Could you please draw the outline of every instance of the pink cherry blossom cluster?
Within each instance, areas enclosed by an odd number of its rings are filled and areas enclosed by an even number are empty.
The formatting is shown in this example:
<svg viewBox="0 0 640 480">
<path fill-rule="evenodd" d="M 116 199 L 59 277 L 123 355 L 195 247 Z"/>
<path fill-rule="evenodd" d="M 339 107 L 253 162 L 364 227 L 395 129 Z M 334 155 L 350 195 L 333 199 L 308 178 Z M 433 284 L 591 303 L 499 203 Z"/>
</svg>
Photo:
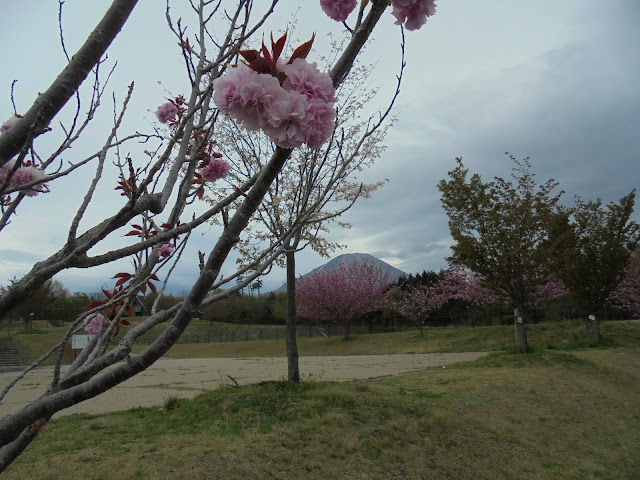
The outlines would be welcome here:
<svg viewBox="0 0 640 480">
<path fill-rule="evenodd" d="M 415 287 L 405 298 L 397 298 L 398 295 L 393 293 L 389 295 L 392 307 L 404 316 L 417 321 L 425 320 L 435 311 L 447 304 L 451 300 L 463 300 L 471 304 L 489 304 L 495 302 L 495 298 L 488 290 L 481 286 L 479 279 L 475 276 L 464 274 L 452 269 L 442 271 L 440 280 L 431 285 Z"/>
<path fill-rule="evenodd" d="M 320 4 L 322 9 L 325 13 L 328 16 L 332 19 L 339 22 L 344 22 L 350 13 L 354 10 L 357 5 L 357 0 L 320 0 Z"/>
<path fill-rule="evenodd" d="M 340 320 L 347 323 L 381 307 L 385 303 L 384 292 L 388 286 L 388 279 L 389 273 L 366 262 L 361 264 L 353 263 L 347 265 L 341 264 L 337 269 L 330 271 L 322 270 L 312 275 L 296 279 L 296 295 L 300 315 L 321 320 L 335 322 Z"/>
<path fill-rule="evenodd" d="M 334 106 L 335 92 L 331 78 L 317 69 L 316 63 L 309 63 L 303 58 L 296 58 L 286 64 L 277 61 L 277 71 L 259 72 L 247 65 L 241 64 L 229 69 L 226 75 L 214 80 L 214 102 L 219 109 L 251 131 L 261 129 L 277 145 L 284 148 L 294 148 L 306 143 L 311 148 L 320 148 L 332 133 L 336 112 Z"/>
<path fill-rule="evenodd" d="M 391 0 L 391 4 L 393 8 L 392 15 L 396 17 L 396 24 L 400 25 L 404 24 L 407 30 L 419 30 L 426 22 L 428 17 L 434 15 L 436 11 L 435 0 Z M 320 0 L 320 5 L 325 14 L 336 21 L 343 22 L 355 8 L 357 5 L 357 0 Z"/>
<path fill-rule="evenodd" d="M 609 301 L 614 304 L 630 310 L 636 315 L 640 315 L 640 249 L 636 249 L 632 254 L 625 269 L 624 277 L 610 296 Z"/>
<path fill-rule="evenodd" d="M 33 182 L 43 180 L 46 176 L 42 170 L 32 165 L 30 161 L 28 161 L 16 170 L 11 177 L 7 186 L 11 189 L 19 189 L 21 186 L 29 184 Z M 13 169 L 15 165 L 15 160 L 11 160 L 1 167 L 0 168 L 0 185 L 3 185 Z M 46 190 L 46 186 L 43 182 L 23 190 L 21 191 L 26 195 L 32 197 Z"/>
<path fill-rule="evenodd" d="M 406 29 L 411 31 L 420 29 L 426 22 L 428 17 L 434 15 L 436 10 L 435 0 L 392 0 L 392 15 L 396 17 L 396 24 L 400 25 L 404 24 Z"/>
<path fill-rule="evenodd" d="M 164 124 L 168 123 L 174 120 L 179 110 L 175 103 L 171 101 L 169 101 L 159 106 L 155 113 L 158 121 Z"/>
<path fill-rule="evenodd" d="M 10 129 L 18 120 L 18 119 L 22 117 L 18 115 L 14 115 L 11 117 L 5 122 L 0 126 L 0 133 L 4 133 Z"/>
<path fill-rule="evenodd" d="M 407 297 L 399 298 L 399 294 L 391 293 L 389 299 L 393 308 L 404 316 L 416 320 L 423 320 L 428 318 L 430 314 L 444 306 L 451 300 L 461 300 L 473 306 L 490 305 L 511 305 L 509 298 L 506 292 L 495 293 L 484 286 L 482 277 L 468 272 L 461 272 L 454 269 L 448 269 L 441 272 L 441 279 L 430 286 L 420 286 L 413 289 Z M 526 307 L 533 308 L 569 293 L 562 281 L 550 278 L 547 282 L 537 287 Z"/>
<path fill-rule="evenodd" d="M 214 158 L 209 161 L 209 163 L 201 170 L 201 174 L 204 180 L 211 182 L 224 178 L 228 175 L 230 170 L 231 166 L 228 162 L 219 158 Z"/>
<path fill-rule="evenodd" d="M 170 243 L 165 243 L 160 246 L 158 250 L 158 255 L 162 258 L 166 258 L 168 257 L 172 254 L 175 249 L 174 245 Z"/>
<path fill-rule="evenodd" d="M 91 335 L 98 335 L 101 333 L 106 320 L 104 316 L 100 313 L 96 313 L 89 316 L 85 319 L 84 323 L 84 327 L 87 332 Z"/>
</svg>

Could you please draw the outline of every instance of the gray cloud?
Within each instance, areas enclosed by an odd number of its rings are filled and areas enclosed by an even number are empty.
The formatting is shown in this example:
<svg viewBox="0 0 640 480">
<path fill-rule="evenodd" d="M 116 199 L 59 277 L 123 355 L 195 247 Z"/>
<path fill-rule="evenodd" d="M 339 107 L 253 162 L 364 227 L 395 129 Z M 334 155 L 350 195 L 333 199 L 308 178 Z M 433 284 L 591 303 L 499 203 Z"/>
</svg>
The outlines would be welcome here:
<svg viewBox="0 0 640 480">
<path fill-rule="evenodd" d="M 349 230 L 333 229 L 331 239 L 349 245 L 342 253 L 370 253 L 409 273 L 443 267 L 451 241 L 436 185 L 455 165 L 454 158 L 462 155 L 467 168 L 488 178 L 509 175 L 511 164 L 503 152 L 508 151 L 520 158 L 530 156 L 539 181 L 553 176 L 567 192 L 567 203 L 576 193 L 588 199 L 601 197 L 606 201 L 615 200 L 640 184 L 640 134 L 640 91 L 636 85 L 640 74 L 640 57 L 636 52 L 640 41 L 640 3 L 635 0 L 611 0 L 605 4 L 591 0 L 580 0 L 527 2 L 461 0 L 457 2 L 440 2 L 437 15 L 419 32 L 407 32 L 407 72 L 396 110 L 400 119 L 387 138 L 388 149 L 372 169 L 361 176 L 367 182 L 388 178 L 389 182 L 369 199 L 359 202 L 344 216 L 354 227 Z M 147 89 L 136 99 L 142 112 L 139 120 L 164 92 L 160 87 L 152 91 L 150 85 L 163 76 L 166 65 L 177 65 L 178 57 L 163 59 L 150 57 L 143 59 L 148 78 L 136 71 L 136 81 Z M 6 250 L 0 252 L 0 270 L 4 276 L 41 260 L 35 255 L 15 250 L 29 240 L 34 245 L 49 237 L 45 228 L 42 233 L 27 240 L 14 229 Z M 389 19 L 368 51 L 369 59 L 388 65 L 384 60 L 398 57 L 398 31 Z M 171 284 L 175 292 L 187 287 L 197 271 L 197 249 L 207 251 L 211 246 L 211 232 L 205 237 L 194 234 L 192 253 Z M 100 285 L 113 274 L 105 272 L 93 273 L 66 273 L 64 278 L 74 285 Z M 304 273 L 327 261 L 310 251 L 298 255 L 298 271 Z M 135 29 L 124 32 L 121 45 L 131 45 L 143 36 L 151 38 L 154 32 Z M 386 89 L 393 88 L 393 72 L 380 68 L 371 83 L 383 83 Z M 133 72 L 141 60 L 120 50 L 121 63 Z M 0 56 L 6 65 L 19 66 L 7 48 Z M 268 281 L 278 286 L 285 274 L 276 268 Z M 301 23 L 319 12 L 305 9 L 300 12 Z M 179 86 L 182 79 L 168 75 L 163 81 Z M 0 77 L 6 90 L 14 70 Z M 139 23 L 149 10 L 143 10 L 133 20 Z M 26 217 L 32 213 L 25 208 L 21 213 Z M 7 269 L 8 262 L 15 262 L 13 270 Z M 120 76 L 123 85 L 130 75 Z M 8 112 L 9 102 L 0 104 Z M 50 251 L 48 243 L 39 250 Z M 50 230 L 52 221 L 43 222 Z"/>
</svg>

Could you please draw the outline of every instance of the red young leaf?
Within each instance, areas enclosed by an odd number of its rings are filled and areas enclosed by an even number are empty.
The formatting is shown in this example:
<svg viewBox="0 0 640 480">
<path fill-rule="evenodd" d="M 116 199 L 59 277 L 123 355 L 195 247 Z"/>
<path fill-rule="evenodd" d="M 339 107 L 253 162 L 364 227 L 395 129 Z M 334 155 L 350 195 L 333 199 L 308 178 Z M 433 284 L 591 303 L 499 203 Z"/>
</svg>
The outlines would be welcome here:
<svg viewBox="0 0 640 480">
<path fill-rule="evenodd" d="M 274 63 L 276 63 L 282 52 L 284 48 L 287 35 L 286 31 L 274 44 L 273 38 L 273 34 L 271 34 L 271 41 L 272 45 L 273 59 Z"/>
<path fill-rule="evenodd" d="M 140 233 L 140 231 L 134 230 L 133 230 L 124 235 L 125 236 L 138 236 Z"/>
<path fill-rule="evenodd" d="M 148 285 L 150 289 L 154 294 L 157 293 L 157 289 L 155 285 L 150 281 L 146 284 Z"/>
<path fill-rule="evenodd" d="M 296 48 L 288 62 L 290 65 L 295 59 L 300 58 L 305 59 L 311 50 L 315 37 L 315 32 L 311 39 L 303 44 Z"/>
<path fill-rule="evenodd" d="M 124 277 L 131 278 L 132 276 L 132 274 L 123 272 L 119 273 L 118 273 L 111 278 L 120 278 Z"/>
<path fill-rule="evenodd" d="M 140 289 L 140 291 L 143 295 L 146 294 L 146 285 L 143 285 Z"/>
<path fill-rule="evenodd" d="M 85 307 L 84 311 L 88 311 L 93 309 L 99 306 L 104 304 L 104 301 L 102 301 L 96 300 Z"/>
<path fill-rule="evenodd" d="M 130 279 L 128 278 L 120 278 L 116 283 L 116 284 L 114 285 L 119 286 L 125 283 Z"/>
<path fill-rule="evenodd" d="M 124 319 L 121 319 L 120 324 L 128 326 L 132 324 L 128 321 L 129 320 Z"/>
<path fill-rule="evenodd" d="M 143 228 L 143 227 L 137 224 L 132 224 L 131 226 L 138 230 L 142 230 Z"/>
<path fill-rule="evenodd" d="M 246 194 L 247 193 L 245 193 L 238 187 L 234 185 L 234 188 L 236 192 L 248 198 Z"/>
<path fill-rule="evenodd" d="M 259 73 L 263 74 L 267 74 L 271 73 L 271 67 L 268 61 L 261 57 L 255 60 L 248 65 L 251 69 Z"/>
<path fill-rule="evenodd" d="M 250 63 L 254 61 L 260 57 L 260 55 L 259 51 L 255 50 L 237 50 L 240 55 L 249 63 Z"/>
</svg>

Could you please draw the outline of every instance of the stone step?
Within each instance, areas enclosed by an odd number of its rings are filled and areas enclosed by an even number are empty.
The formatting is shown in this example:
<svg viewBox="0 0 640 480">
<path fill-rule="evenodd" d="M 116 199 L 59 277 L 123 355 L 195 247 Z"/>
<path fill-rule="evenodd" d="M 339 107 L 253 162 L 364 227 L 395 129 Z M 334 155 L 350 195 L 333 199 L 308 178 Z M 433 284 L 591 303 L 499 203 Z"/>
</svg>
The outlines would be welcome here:
<svg viewBox="0 0 640 480">
<path fill-rule="evenodd" d="M 0 340 L 0 367 L 15 366 L 19 366 L 24 364 L 23 360 L 21 356 L 17 347 L 11 338 L 7 337 L 2 337 Z"/>
</svg>

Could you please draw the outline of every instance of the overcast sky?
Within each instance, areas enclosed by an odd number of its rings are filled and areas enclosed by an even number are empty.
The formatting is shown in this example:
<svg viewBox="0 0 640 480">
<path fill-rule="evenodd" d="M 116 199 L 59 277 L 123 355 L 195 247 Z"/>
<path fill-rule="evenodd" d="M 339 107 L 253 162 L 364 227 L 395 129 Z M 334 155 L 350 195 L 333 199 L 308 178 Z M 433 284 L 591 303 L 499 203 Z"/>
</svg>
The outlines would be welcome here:
<svg viewBox="0 0 640 480">
<path fill-rule="evenodd" d="M 330 238 L 348 246 L 338 253 L 369 253 L 410 274 L 444 267 L 451 240 L 436 185 L 455 165 L 455 158 L 460 155 L 471 172 L 488 178 L 509 175 L 512 165 L 504 151 L 519 158 L 530 157 L 538 180 L 554 177 L 565 191 L 568 204 L 577 193 L 586 199 L 616 200 L 640 185 L 638 159 L 640 152 L 640 27 L 640 3 L 636 0 L 575 0 L 526 2 L 519 0 L 439 0 L 438 11 L 419 32 L 406 32 L 406 73 L 395 111 L 399 119 L 386 140 L 387 149 L 373 168 L 363 174 L 363 181 L 390 180 L 370 199 L 357 203 L 344 218 L 354 226 L 349 230 L 333 229 Z M 148 130 L 154 120 L 153 110 L 169 95 L 187 92 L 177 46 L 164 21 L 163 1 L 142 0 L 109 52 L 109 59 L 119 62 L 106 91 L 115 93 L 119 103 L 128 84 L 134 80 L 136 87 L 126 128 Z M 53 0 L 25 0 L 1 6 L 0 27 L 5 39 L 0 55 L 0 121 L 11 116 L 10 83 L 16 78 L 15 101 L 19 113 L 26 110 L 39 91 L 44 91 L 66 62 L 59 43 L 57 3 Z M 13 276 L 22 276 L 33 263 L 55 252 L 63 242 L 73 206 L 79 202 L 79 186 L 89 172 L 52 184 L 52 192 L 22 203 L 18 216 L 2 234 L 0 246 L 0 285 Z M 366 60 L 378 63 L 371 83 L 387 90 L 393 88 L 399 62 L 399 29 L 388 12 L 366 52 Z M 297 0 L 282 0 L 269 28 L 284 29 L 296 11 L 301 37 L 316 31 L 318 40 L 313 55 L 321 55 L 329 32 L 338 32 L 340 27 L 322 14 L 317 1 L 306 0 L 303 10 L 291 10 Z M 65 40 L 70 54 L 77 49 L 109 5 L 109 1 L 66 0 L 63 19 Z M 92 291 L 112 285 L 113 266 L 89 271 L 69 271 L 57 277 L 70 289 Z M 103 113 L 85 139 L 63 158 L 73 162 L 92 152 L 102 142 L 112 109 L 111 93 L 105 97 Z M 173 291 L 187 289 L 198 260 L 194 257 L 175 275 Z M 311 251 L 298 254 L 298 271 L 303 274 L 327 261 Z M 113 205 L 112 185 L 104 185 L 98 194 L 106 199 L 90 212 L 95 221 Z M 193 252 L 209 248 L 217 231 L 212 228 L 193 237 Z M 284 279 L 284 271 L 275 269 L 264 283 L 275 289 Z M 59 131 L 57 127 L 42 143 L 43 152 Z M 180 1 L 171 0 L 178 14 Z"/>
</svg>

